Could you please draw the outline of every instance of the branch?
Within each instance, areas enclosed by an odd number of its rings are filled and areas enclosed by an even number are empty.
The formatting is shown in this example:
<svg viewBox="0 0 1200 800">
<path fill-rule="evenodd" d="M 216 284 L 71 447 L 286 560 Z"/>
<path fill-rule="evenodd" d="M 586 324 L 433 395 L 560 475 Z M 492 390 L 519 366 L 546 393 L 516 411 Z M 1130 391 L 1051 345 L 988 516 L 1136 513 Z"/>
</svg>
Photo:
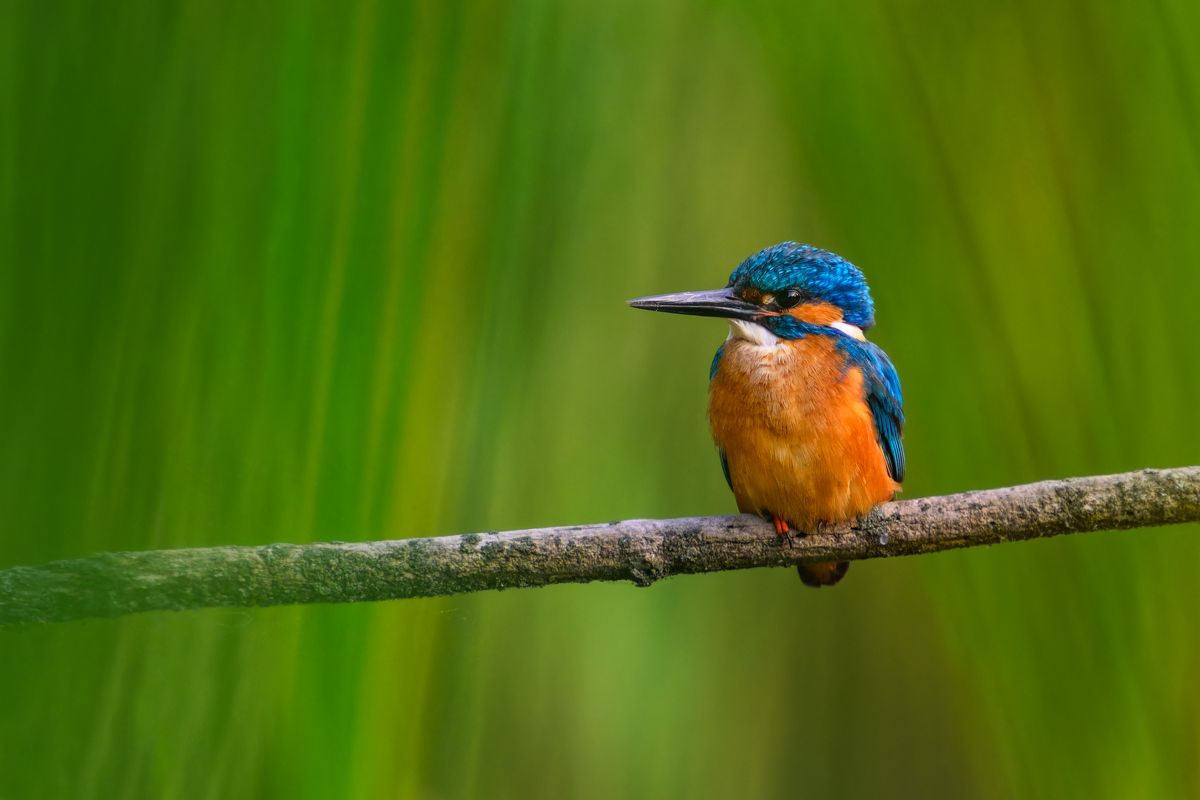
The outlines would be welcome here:
<svg viewBox="0 0 1200 800">
<path fill-rule="evenodd" d="M 0 624 L 59 621 L 161 610 L 371 601 L 598 580 L 630 580 L 643 587 L 671 575 L 790 565 L 805 561 L 847 560 L 907 555 L 1080 532 L 1122 529 L 1200 521 L 1200 466 L 1041 482 L 1014 487 L 887 503 L 857 522 L 798 539 L 793 547 L 779 546 L 772 525 L 748 515 L 645 520 L 481 534 L 356 543 L 275 544 L 257 547 L 219 547 L 99 554 L 91 557 L 0 570 Z"/>
</svg>

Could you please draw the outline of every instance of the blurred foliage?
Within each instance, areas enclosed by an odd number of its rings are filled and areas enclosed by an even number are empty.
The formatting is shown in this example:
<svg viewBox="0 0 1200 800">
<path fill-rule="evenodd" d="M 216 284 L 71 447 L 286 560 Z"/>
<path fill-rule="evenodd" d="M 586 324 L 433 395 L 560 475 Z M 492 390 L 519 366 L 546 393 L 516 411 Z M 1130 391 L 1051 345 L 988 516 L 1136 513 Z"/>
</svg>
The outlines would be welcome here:
<svg viewBox="0 0 1200 800">
<path fill-rule="evenodd" d="M 719 286 L 742 256 L 785 238 L 808 241 L 844 254 L 868 272 L 880 313 L 876 334 L 906 383 L 909 497 L 1076 474 L 1197 463 L 1198 334 L 1192 321 L 1200 288 L 1200 10 L 1188 3 L 712 2 L 303 3 L 224 2 L 14 3 L 0 4 L 0 567 L 115 549 L 411 536 L 733 510 L 704 423 L 706 367 L 724 332 L 716 322 L 633 313 L 622 302 L 637 294 Z M 786 569 L 676 579 L 650 589 L 598 584 L 361 606 L 164 614 L 0 632 L 0 797 L 318 798 L 871 796 L 1105 798 L 1200 795 L 1198 531 L 1193 526 L 858 564 L 837 590 L 810 592 Z"/>
</svg>

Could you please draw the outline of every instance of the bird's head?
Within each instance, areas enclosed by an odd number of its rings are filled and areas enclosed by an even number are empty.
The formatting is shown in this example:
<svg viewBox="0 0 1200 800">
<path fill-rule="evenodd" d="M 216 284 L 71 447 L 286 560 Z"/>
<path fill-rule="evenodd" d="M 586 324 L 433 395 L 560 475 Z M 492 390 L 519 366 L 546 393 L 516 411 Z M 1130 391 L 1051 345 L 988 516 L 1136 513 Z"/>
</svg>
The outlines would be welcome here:
<svg viewBox="0 0 1200 800">
<path fill-rule="evenodd" d="M 765 249 L 743 261 L 733 272 L 726 287 L 718 290 L 678 293 L 645 297 L 628 301 L 633 307 L 664 312 L 728 318 L 735 336 L 761 342 L 776 338 L 793 339 L 801 337 L 817 328 L 833 328 L 861 340 L 864 331 L 874 325 L 873 304 L 865 278 L 859 269 L 838 255 L 810 245 L 785 242 Z"/>
</svg>

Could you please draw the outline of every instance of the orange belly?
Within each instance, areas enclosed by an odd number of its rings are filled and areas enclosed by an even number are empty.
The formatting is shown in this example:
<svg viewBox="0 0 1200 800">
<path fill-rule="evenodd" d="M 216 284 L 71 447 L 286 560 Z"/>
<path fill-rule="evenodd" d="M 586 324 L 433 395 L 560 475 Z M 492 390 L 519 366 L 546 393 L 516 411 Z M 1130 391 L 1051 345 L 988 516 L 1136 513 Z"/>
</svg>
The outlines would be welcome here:
<svg viewBox="0 0 1200 800">
<path fill-rule="evenodd" d="M 890 476 L 863 390 L 863 373 L 857 368 L 844 369 L 844 359 L 832 337 L 816 335 L 766 346 L 735 338 L 726 342 L 718 371 L 710 384 L 709 417 L 715 443 L 726 453 L 732 487 L 740 511 L 768 516 L 779 515 L 800 531 L 813 532 L 819 523 L 853 519 L 893 497 L 900 487 Z"/>
</svg>

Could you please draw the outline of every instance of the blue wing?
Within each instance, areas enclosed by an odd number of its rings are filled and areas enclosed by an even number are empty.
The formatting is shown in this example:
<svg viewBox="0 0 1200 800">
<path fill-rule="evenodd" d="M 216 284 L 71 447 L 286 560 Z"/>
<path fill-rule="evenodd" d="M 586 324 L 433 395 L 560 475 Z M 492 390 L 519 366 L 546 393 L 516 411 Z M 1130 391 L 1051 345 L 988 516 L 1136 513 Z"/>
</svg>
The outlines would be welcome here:
<svg viewBox="0 0 1200 800">
<path fill-rule="evenodd" d="M 710 366 L 709 377 L 711 382 L 717 373 L 723 353 L 725 345 L 723 341 L 716 351 Z"/>
<path fill-rule="evenodd" d="M 873 343 L 844 338 L 841 344 L 848 354 L 850 363 L 861 368 L 864 375 L 865 398 L 873 417 L 877 438 L 885 457 L 890 475 L 896 482 L 903 482 L 905 474 L 905 455 L 901 438 L 904 421 L 902 394 L 900 383 L 896 370 L 885 352 Z"/>
</svg>

